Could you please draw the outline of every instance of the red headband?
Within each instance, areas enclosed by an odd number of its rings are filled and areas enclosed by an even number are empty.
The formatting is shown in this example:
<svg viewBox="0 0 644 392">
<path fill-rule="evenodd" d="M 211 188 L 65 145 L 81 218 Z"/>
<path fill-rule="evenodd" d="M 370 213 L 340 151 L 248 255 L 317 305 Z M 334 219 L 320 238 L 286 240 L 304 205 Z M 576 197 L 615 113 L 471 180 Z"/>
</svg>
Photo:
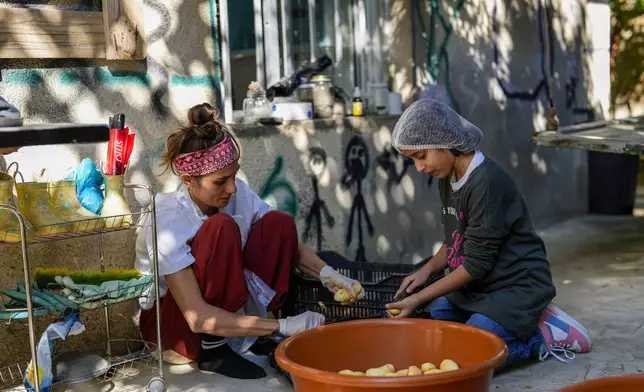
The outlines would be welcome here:
<svg viewBox="0 0 644 392">
<path fill-rule="evenodd" d="M 227 134 L 224 139 L 219 143 L 206 149 L 180 155 L 175 161 L 175 168 L 180 175 L 201 176 L 209 174 L 221 169 L 233 163 L 239 159 L 239 154 L 233 141 Z"/>
</svg>

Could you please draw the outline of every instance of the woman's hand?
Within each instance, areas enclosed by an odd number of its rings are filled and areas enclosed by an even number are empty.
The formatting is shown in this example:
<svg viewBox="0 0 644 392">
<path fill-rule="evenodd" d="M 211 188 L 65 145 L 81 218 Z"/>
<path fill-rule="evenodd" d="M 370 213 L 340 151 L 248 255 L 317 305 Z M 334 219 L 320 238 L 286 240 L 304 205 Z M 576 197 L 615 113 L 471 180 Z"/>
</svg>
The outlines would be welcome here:
<svg viewBox="0 0 644 392">
<path fill-rule="evenodd" d="M 319 313 L 308 311 L 304 312 L 304 313 L 294 316 L 284 318 L 279 320 L 279 332 L 285 336 L 291 336 L 309 329 L 315 328 L 325 324 L 325 316 Z"/>
<path fill-rule="evenodd" d="M 407 317 L 411 314 L 418 308 L 423 305 L 419 295 L 412 295 L 400 301 L 386 305 L 387 313 L 390 318 L 403 318 Z"/>
<path fill-rule="evenodd" d="M 341 274 L 331 267 L 327 265 L 320 270 L 320 280 L 325 287 L 331 292 L 334 293 L 343 288 L 347 290 L 351 296 L 353 302 L 363 299 L 365 295 L 363 289 L 357 295 L 354 285 L 362 285 L 357 281 Z"/>
<path fill-rule="evenodd" d="M 394 297 L 394 298 L 398 297 L 401 293 L 405 292 L 409 294 L 413 292 L 416 288 L 427 282 L 428 279 L 431 273 L 431 269 L 427 268 L 427 264 L 420 269 L 404 278 L 404 279 Z"/>
</svg>

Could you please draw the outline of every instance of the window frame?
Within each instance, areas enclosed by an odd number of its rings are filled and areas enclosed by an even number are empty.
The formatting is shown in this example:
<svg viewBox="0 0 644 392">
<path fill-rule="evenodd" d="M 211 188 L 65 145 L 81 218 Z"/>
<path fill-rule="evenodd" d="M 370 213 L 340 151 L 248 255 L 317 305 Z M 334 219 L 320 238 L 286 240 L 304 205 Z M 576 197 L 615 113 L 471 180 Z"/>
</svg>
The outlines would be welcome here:
<svg viewBox="0 0 644 392">
<path fill-rule="evenodd" d="M 379 21 L 385 17 L 384 24 L 388 24 L 388 5 L 380 1 L 352 0 L 333 0 L 333 22 L 336 27 L 342 20 L 340 9 L 342 4 L 349 5 L 348 26 L 352 38 L 350 53 L 354 60 L 349 62 L 348 72 L 352 73 L 351 80 L 354 86 L 359 86 L 362 91 L 366 91 L 370 83 L 384 83 L 384 70 L 383 29 Z M 253 0 L 254 14 L 256 65 L 256 80 L 264 87 L 271 86 L 284 75 L 290 75 L 294 72 L 293 65 L 293 43 L 288 39 L 292 24 L 290 10 L 291 0 Z M 233 114 L 230 43 L 228 16 L 228 0 L 217 0 L 219 8 L 220 46 L 221 56 L 220 101 L 223 105 L 224 119 L 226 123 L 233 123 Z M 319 53 L 316 42 L 315 0 L 307 0 L 308 12 L 310 59 L 314 61 Z M 345 50 L 346 44 L 341 29 L 335 28 L 332 35 L 333 44 L 334 66 L 345 60 Z M 270 42 L 278 42 L 282 57 L 267 55 L 268 50 L 274 51 L 274 45 Z M 346 91 L 351 96 L 354 91 Z"/>
</svg>

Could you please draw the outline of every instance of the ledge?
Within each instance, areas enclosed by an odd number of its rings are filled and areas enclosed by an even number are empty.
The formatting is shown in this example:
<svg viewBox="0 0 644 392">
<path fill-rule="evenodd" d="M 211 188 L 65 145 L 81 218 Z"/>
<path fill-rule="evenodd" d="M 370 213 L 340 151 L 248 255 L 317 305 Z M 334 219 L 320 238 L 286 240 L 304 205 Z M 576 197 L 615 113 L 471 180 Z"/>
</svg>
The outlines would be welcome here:
<svg viewBox="0 0 644 392">
<path fill-rule="evenodd" d="M 383 126 L 393 128 L 400 115 L 387 116 L 342 117 L 338 116 L 326 119 L 317 119 L 301 121 L 288 121 L 278 125 L 263 125 L 258 123 L 250 124 L 227 124 L 233 130 L 237 137 L 243 138 L 256 137 L 267 135 L 282 135 L 289 136 L 298 131 L 304 130 L 308 133 L 333 131 L 338 132 L 350 131 L 362 133 L 371 133 Z"/>
</svg>

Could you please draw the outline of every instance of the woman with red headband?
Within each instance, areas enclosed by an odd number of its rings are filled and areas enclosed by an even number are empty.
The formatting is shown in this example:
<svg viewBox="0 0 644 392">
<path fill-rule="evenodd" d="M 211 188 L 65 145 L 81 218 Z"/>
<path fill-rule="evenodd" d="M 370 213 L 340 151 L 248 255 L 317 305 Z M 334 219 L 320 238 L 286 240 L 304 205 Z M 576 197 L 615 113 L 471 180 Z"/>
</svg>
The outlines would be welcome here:
<svg viewBox="0 0 644 392">
<path fill-rule="evenodd" d="M 259 315 L 278 310 L 286 296 L 292 271 L 296 267 L 319 280 L 332 292 L 345 288 L 358 300 L 365 294 L 355 295 L 353 284 L 359 283 L 344 276 L 325 264 L 311 249 L 299 243 L 294 219 L 285 213 L 274 211 L 242 181 L 235 177 L 239 168 L 240 149 L 238 144 L 218 117 L 219 111 L 206 103 L 191 108 L 188 113 L 189 125 L 168 136 L 161 163 L 180 177 L 183 184 L 177 192 L 156 195 L 156 206 L 161 303 L 162 341 L 166 356 L 197 362 L 200 369 L 235 378 L 249 379 L 260 378 L 266 375 L 263 369 L 239 355 L 229 344 L 234 337 L 257 337 L 277 333 L 287 336 L 324 324 L 324 315 L 312 312 L 277 320 L 247 315 L 249 308 L 258 310 Z M 156 342 L 154 298 L 144 297 L 141 302 L 140 328 L 144 339 L 149 342 Z M 151 274 L 152 230 L 148 228 L 139 232 L 137 240 L 137 266 L 145 274 Z"/>
</svg>

